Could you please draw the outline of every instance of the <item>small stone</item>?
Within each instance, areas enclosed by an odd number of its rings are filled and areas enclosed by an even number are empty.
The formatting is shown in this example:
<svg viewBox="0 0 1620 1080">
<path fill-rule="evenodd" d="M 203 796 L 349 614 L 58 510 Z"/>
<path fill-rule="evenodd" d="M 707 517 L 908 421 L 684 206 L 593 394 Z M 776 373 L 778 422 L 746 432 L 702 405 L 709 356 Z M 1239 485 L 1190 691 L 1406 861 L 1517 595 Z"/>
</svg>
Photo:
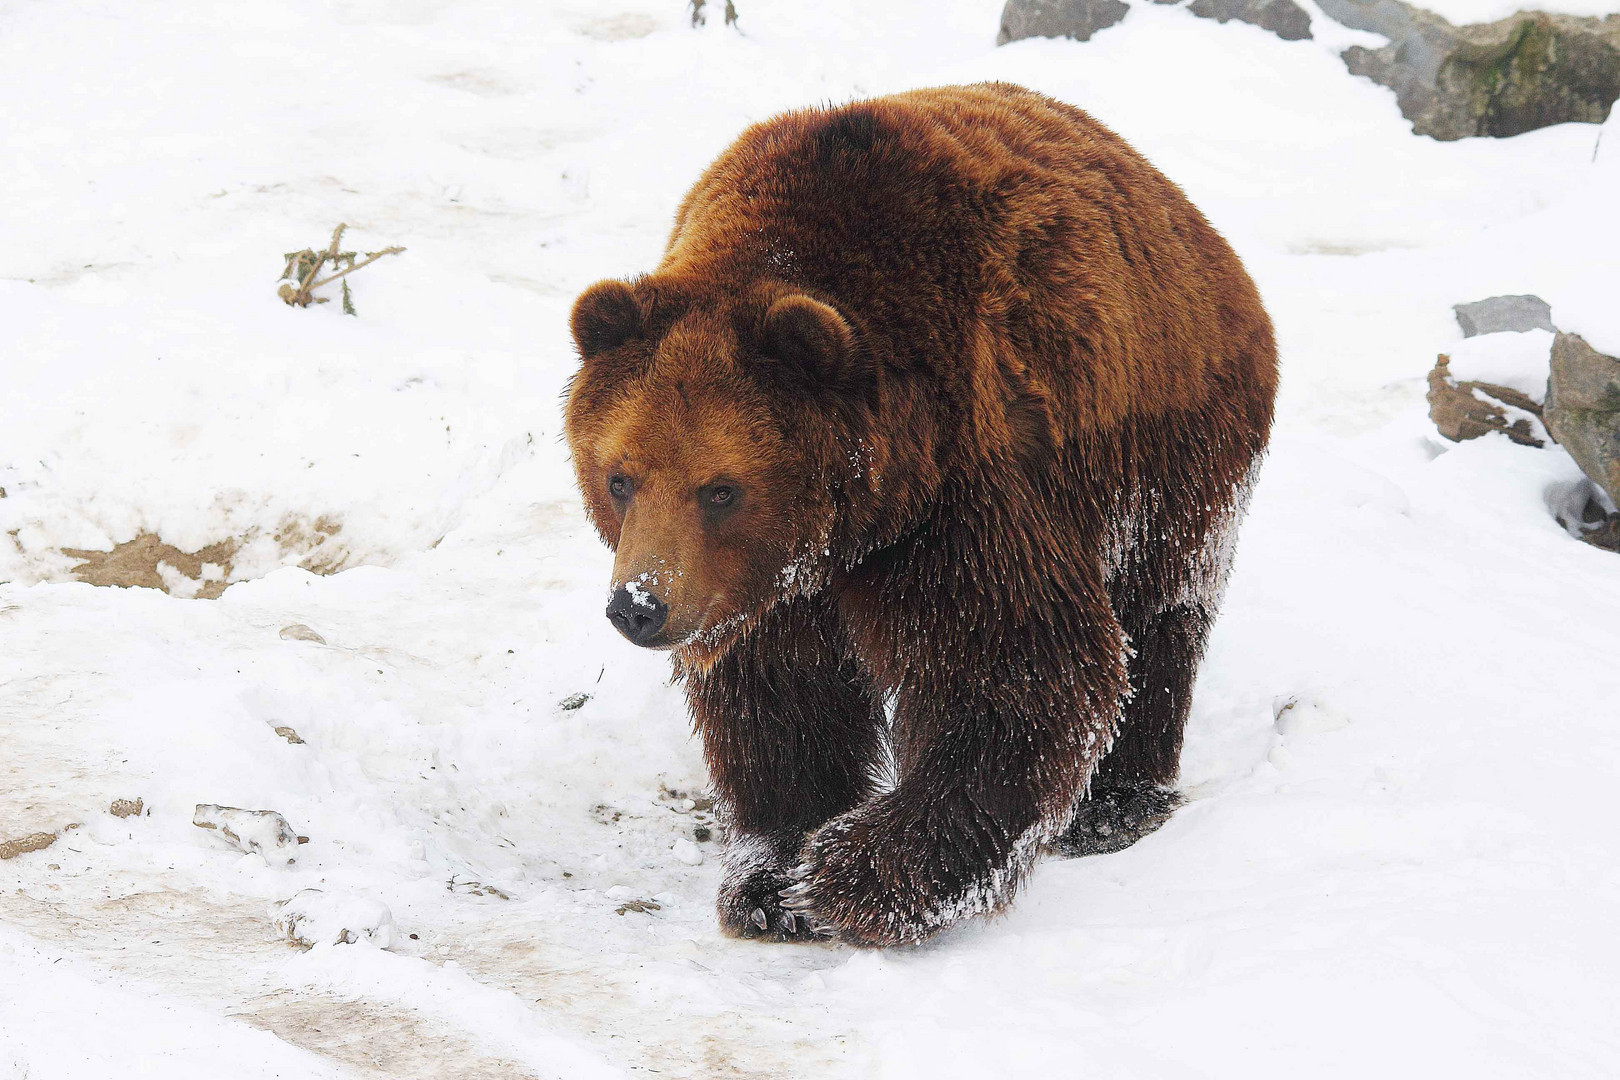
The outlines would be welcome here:
<svg viewBox="0 0 1620 1080">
<path fill-rule="evenodd" d="M 1539 297 L 1530 294 L 1496 296 L 1473 302 L 1454 305 L 1453 310 L 1465 337 L 1470 337 L 1499 332 L 1525 332 L 1538 329 L 1555 333 L 1550 305 Z"/>
<path fill-rule="evenodd" d="M 114 799 L 109 808 L 109 812 L 114 816 L 120 818 L 127 818 L 140 815 L 144 808 L 143 799 L 137 798 L 133 800 L 123 799 Z"/>
<path fill-rule="evenodd" d="M 622 915 L 629 913 L 648 913 L 661 910 L 661 905 L 653 900 L 631 899 L 617 906 L 616 913 Z"/>
<path fill-rule="evenodd" d="M 675 840 L 671 849 L 672 853 L 678 861 L 691 866 L 701 865 L 704 860 L 703 852 L 690 840 L 680 837 Z"/>
<path fill-rule="evenodd" d="M 704 843 L 709 842 L 712 838 L 712 831 L 710 827 L 705 825 L 696 825 L 693 830 L 693 836 L 695 841 L 699 843 Z"/>
<path fill-rule="evenodd" d="M 301 745 L 305 742 L 291 726 L 281 725 L 273 728 L 275 734 L 283 738 L 290 744 L 297 745 Z"/>
<path fill-rule="evenodd" d="M 591 694 L 579 692 L 567 696 L 559 702 L 559 708 L 565 711 L 576 711 L 590 700 Z"/>
<path fill-rule="evenodd" d="M 306 641 L 325 645 L 326 641 L 323 636 L 304 624 L 294 623 L 283 627 L 278 634 L 282 640 L 293 640 Z"/>
</svg>

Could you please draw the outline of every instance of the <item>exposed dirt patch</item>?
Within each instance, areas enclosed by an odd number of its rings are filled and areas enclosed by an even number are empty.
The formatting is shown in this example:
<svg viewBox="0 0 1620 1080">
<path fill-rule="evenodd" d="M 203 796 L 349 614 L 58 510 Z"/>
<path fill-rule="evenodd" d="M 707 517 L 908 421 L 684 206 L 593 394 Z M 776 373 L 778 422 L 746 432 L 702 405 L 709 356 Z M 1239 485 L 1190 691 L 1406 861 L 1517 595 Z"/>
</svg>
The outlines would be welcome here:
<svg viewBox="0 0 1620 1080">
<path fill-rule="evenodd" d="M 234 562 L 243 549 L 263 535 L 255 530 L 240 538 L 224 539 L 189 553 L 165 541 L 156 533 L 144 532 L 108 551 L 65 548 L 62 553 L 79 561 L 70 571 L 77 580 L 97 586 L 154 588 L 184 598 L 215 599 L 234 581 L 242 579 Z M 336 573 L 348 567 L 349 552 L 337 538 L 343 529 L 340 521 L 325 515 L 311 520 L 290 515 L 281 522 L 272 537 L 283 556 L 303 555 L 297 565 L 322 577 Z"/>
<path fill-rule="evenodd" d="M 296 551 L 308 551 L 306 555 L 298 565 L 309 572 L 324 576 L 335 573 L 346 567 L 348 554 L 335 540 L 342 530 L 341 522 L 329 516 L 323 515 L 312 522 L 292 517 L 285 519 L 273 537 L 284 553 L 290 554 Z"/>
<path fill-rule="evenodd" d="M 182 581 L 194 582 L 189 595 L 199 598 L 210 599 L 218 597 L 227 585 L 238 543 L 232 540 L 221 541 L 192 552 L 184 552 L 152 533 L 141 533 L 133 539 L 104 552 L 85 549 L 64 549 L 64 554 L 82 561 L 71 570 L 78 580 L 97 586 L 154 588 L 178 593 L 189 588 Z"/>
<path fill-rule="evenodd" d="M 609 42 L 639 39 L 647 36 L 660 29 L 660 23 L 655 18 L 642 14 L 626 14 L 595 19 L 580 26 L 577 31 L 584 36 L 598 41 Z"/>
<path fill-rule="evenodd" d="M 252 1003 L 235 1017 L 272 1033 L 285 1041 L 350 1066 L 363 1068 L 367 1075 L 413 1078 L 417 1080 L 529 1080 L 537 1075 L 519 1063 L 482 1053 L 469 1039 L 405 1007 L 370 1001 L 344 1001 L 328 995 L 295 995 L 282 992 Z"/>
<path fill-rule="evenodd" d="M 483 97 L 502 97 L 518 93 L 522 87 L 501 73 L 490 70 L 464 70 L 428 76 L 426 82 Z"/>
<path fill-rule="evenodd" d="M 8 860 L 23 854 L 48 848 L 57 840 L 57 834 L 41 832 L 26 835 L 18 838 L 0 841 L 0 860 Z"/>
</svg>

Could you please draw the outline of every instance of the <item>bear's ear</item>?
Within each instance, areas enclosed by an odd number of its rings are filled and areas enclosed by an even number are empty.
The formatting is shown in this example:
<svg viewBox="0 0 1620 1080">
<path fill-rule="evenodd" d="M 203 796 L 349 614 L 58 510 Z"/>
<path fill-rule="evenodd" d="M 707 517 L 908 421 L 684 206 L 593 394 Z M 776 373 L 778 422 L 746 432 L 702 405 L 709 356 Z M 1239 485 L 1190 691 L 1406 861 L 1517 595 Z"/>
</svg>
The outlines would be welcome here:
<svg viewBox="0 0 1620 1080">
<path fill-rule="evenodd" d="M 616 280 L 605 280 L 592 285 L 576 301 L 571 314 L 571 330 L 582 356 L 587 357 L 616 347 L 640 335 L 643 329 L 641 308 L 629 284 Z"/>
<path fill-rule="evenodd" d="M 853 330 L 837 310 L 806 295 L 795 294 L 777 300 L 769 307 L 764 319 L 761 352 L 770 360 L 789 365 L 820 381 L 841 381 L 847 377 L 854 362 L 855 342 Z"/>
</svg>

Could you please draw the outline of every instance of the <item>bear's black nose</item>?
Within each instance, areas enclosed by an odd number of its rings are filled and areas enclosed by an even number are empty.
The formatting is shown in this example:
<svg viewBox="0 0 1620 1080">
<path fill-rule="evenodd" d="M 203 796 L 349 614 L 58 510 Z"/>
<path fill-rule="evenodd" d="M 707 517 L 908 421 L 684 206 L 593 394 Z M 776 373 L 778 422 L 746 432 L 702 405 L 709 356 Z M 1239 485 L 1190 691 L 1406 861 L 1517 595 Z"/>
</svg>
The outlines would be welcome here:
<svg viewBox="0 0 1620 1080">
<path fill-rule="evenodd" d="M 627 640 L 638 645 L 647 645 L 665 625 L 669 609 L 661 600 L 645 589 L 638 587 L 633 593 L 629 588 L 621 586 L 614 593 L 606 610 L 607 617 Z"/>
</svg>

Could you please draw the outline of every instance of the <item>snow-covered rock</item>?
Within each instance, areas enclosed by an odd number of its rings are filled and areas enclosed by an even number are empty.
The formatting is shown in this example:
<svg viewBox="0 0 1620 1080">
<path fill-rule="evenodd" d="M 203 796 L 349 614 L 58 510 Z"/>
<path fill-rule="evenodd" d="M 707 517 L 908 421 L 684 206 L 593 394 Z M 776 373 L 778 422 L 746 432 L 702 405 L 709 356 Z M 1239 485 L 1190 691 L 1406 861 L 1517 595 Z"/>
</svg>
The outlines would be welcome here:
<svg viewBox="0 0 1620 1080">
<path fill-rule="evenodd" d="M 218 835 L 245 852 L 262 856 L 268 863 L 291 863 L 297 859 L 299 845 L 305 841 L 278 812 L 267 810 L 248 810 L 211 804 L 197 804 L 192 823 L 199 827 L 216 831 Z"/>
<path fill-rule="evenodd" d="M 275 906 L 273 920 L 289 941 L 307 946 L 365 943 L 385 949 L 394 946 L 396 935 L 393 914 L 386 905 L 368 896 L 349 892 L 335 892 L 312 888 L 303 890 L 284 902 Z"/>
<path fill-rule="evenodd" d="M 1511 388 L 1538 404 L 1543 402 L 1546 392 L 1554 334 L 1546 330 L 1532 329 L 1479 334 L 1448 346 L 1450 374 L 1456 379 L 1495 384 Z"/>
</svg>

